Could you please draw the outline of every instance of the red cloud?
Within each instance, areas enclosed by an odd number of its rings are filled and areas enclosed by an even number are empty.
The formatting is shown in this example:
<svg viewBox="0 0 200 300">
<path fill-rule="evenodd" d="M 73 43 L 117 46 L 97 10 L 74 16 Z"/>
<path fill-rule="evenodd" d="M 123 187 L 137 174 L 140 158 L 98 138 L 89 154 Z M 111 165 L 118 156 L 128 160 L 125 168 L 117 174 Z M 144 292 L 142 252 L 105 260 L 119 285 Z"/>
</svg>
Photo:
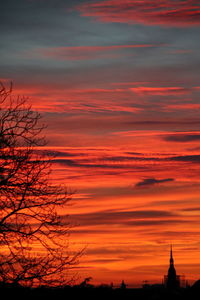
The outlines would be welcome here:
<svg viewBox="0 0 200 300">
<path fill-rule="evenodd" d="M 134 45 L 122 45 L 100 46 L 88 46 L 66 47 L 57 47 L 48 49 L 44 52 L 46 56 L 51 56 L 56 57 L 60 59 L 81 60 L 89 59 L 104 58 L 112 58 L 116 57 L 116 54 L 113 54 L 113 51 L 132 48 L 146 48 L 159 47 L 165 45 L 163 44 L 136 44 Z"/>
<path fill-rule="evenodd" d="M 41 111 L 65 112 L 67 111 L 73 113 L 81 112 L 90 113 L 94 112 L 96 113 L 117 112 L 138 113 L 143 110 L 143 109 L 132 103 L 132 100 L 130 104 L 129 97 L 125 102 L 124 97 L 128 95 L 126 90 L 117 88 L 113 89 L 100 88 L 74 89 L 66 88 L 60 89 L 49 85 L 44 88 L 40 86 L 34 86 L 26 88 L 21 88 L 15 89 L 15 95 L 26 95 L 30 98 L 30 102 Z"/>
<path fill-rule="evenodd" d="M 181 87 L 133 87 L 135 88 L 130 88 L 130 90 L 139 95 L 159 95 L 163 96 L 168 95 L 186 94 L 190 93 L 190 89 L 185 88 Z"/>
<path fill-rule="evenodd" d="M 196 103 L 185 103 L 183 104 L 169 104 L 165 106 L 165 109 L 170 111 L 177 110 L 195 110 L 195 111 L 200 109 L 200 104 Z"/>
<path fill-rule="evenodd" d="M 134 0 L 106 0 L 102 1 L 98 1 L 94 3 L 89 3 L 78 6 L 77 8 L 81 13 L 84 16 L 96 17 L 99 20 L 105 22 L 137 23 L 156 25 L 183 26 L 200 25 L 200 5 L 198 0 L 188 0 L 184 1 L 180 0 L 175 1 L 173 0 L 165 0 L 167 1 L 159 0 L 140 0 L 142 1 Z"/>
</svg>

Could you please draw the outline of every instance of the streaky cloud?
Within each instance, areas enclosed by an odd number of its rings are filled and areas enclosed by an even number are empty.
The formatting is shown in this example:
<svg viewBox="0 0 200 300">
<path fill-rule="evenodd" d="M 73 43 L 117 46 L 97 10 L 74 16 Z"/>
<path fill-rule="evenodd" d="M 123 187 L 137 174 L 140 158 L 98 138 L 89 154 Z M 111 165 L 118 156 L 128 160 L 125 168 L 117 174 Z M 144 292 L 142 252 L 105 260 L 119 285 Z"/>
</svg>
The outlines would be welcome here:
<svg viewBox="0 0 200 300">
<path fill-rule="evenodd" d="M 103 1 L 98 1 L 93 3 L 89 2 L 78 6 L 75 9 L 79 11 L 82 16 L 93 17 L 99 21 L 104 22 L 113 22 L 134 24 L 155 25 L 160 26 L 177 27 L 200 26 L 200 5 L 198 0 L 188 0 L 184 1 L 180 0 L 175 1 L 171 0 L 163 1 L 151 0 L 153 1 L 145 0 L 141 1 L 133 0 L 105 0 Z"/>
<path fill-rule="evenodd" d="M 62 60 L 87 60 L 103 58 L 103 59 L 108 58 L 115 58 L 115 55 L 112 56 L 112 53 L 121 50 L 137 48 L 153 48 L 165 46 L 165 44 L 161 44 L 157 43 L 159 44 L 141 44 L 119 45 L 97 46 L 82 46 L 60 47 L 49 48 L 41 50 L 40 49 L 40 53 L 47 57 L 53 57 Z M 117 57 L 123 55 L 121 51 L 117 56 Z"/>
<path fill-rule="evenodd" d="M 178 218 L 178 215 L 174 213 L 169 211 L 159 210 L 151 210 L 129 211 L 119 211 L 112 210 L 108 211 L 99 211 L 90 213 L 80 214 L 74 214 L 70 216 L 72 220 L 76 220 L 75 222 L 83 226 L 93 226 L 100 225 L 115 224 L 119 224 L 128 226 L 137 225 L 155 225 L 159 222 L 169 222 L 171 221 L 178 222 L 174 217 Z M 63 216 L 63 220 L 65 220 L 65 216 Z M 68 216 L 67 219 L 69 221 Z M 155 219 L 157 220 L 155 223 Z M 144 223 L 147 222 L 147 224 Z"/>
<path fill-rule="evenodd" d="M 177 161 L 188 162 L 199 163 L 200 161 L 200 155 L 183 155 L 181 156 L 175 156 L 168 159 L 174 161 Z"/>
<path fill-rule="evenodd" d="M 149 178 L 145 179 L 139 182 L 134 186 L 137 187 L 149 186 L 162 183 L 174 181 L 174 179 L 172 178 L 159 179 L 153 178 Z"/>
<path fill-rule="evenodd" d="M 152 87 L 140 86 L 138 87 L 130 88 L 131 91 L 139 95 L 157 95 L 161 96 L 174 95 L 180 95 L 187 94 L 191 92 L 191 90 L 183 87 Z"/>
<path fill-rule="evenodd" d="M 200 139 L 200 134 L 171 134 L 173 135 L 168 135 L 164 137 L 165 142 L 166 141 L 175 142 L 184 142 L 199 141 Z"/>
</svg>

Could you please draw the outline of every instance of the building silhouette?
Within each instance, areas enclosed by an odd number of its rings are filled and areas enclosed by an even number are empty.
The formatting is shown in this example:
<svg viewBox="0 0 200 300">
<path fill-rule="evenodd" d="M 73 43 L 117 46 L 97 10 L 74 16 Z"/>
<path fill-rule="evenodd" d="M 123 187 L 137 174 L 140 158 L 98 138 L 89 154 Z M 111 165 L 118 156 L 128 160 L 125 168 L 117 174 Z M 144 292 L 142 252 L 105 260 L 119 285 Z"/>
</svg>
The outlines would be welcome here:
<svg viewBox="0 0 200 300">
<path fill-rule="evenodd" d="M 164 276 L 164 282 L 165 286 L 169 289 L 176 289 L 180 287 L 180 283 L 181 279 L 179 274 L 178 276 L 176 273 L 176 268 L 175 270 L 173 255 L 172 247 L 171 245 L 170 254 L 170 263 L 168 271 L 168 274 Z"/>
<path fill-rule="evenodd" d="M 121 289 L 126 289 L 126 285 L 123 279 L 120 286 Z"/>
</svg>

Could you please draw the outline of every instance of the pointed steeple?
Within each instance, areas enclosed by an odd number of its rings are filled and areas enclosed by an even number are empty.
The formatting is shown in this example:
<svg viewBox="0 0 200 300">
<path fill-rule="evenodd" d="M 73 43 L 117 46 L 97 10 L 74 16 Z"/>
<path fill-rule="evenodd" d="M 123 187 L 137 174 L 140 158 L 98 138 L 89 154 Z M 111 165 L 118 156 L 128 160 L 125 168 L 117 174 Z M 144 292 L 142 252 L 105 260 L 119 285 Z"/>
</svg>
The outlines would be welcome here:
<svg viewBox="0 0 200 300">
<path fill-rule="evenodd" d="M 172 246 L 171 244 L 170 255 L 170 266 L 174 266 L 174 262 L 173 255 Z"/>
<path fill-rule="evenodd" d="M 172 246 L 171 244 L 170 251 L 170 263 L 168 271 L 167 280 L 167 287 L 170 288 L 174 289 L 175 288 L 179 287 L 180 284 L 178 276 L 176 274 L 176 270 L 174 264 L 173 253 Z"/>
</svg>

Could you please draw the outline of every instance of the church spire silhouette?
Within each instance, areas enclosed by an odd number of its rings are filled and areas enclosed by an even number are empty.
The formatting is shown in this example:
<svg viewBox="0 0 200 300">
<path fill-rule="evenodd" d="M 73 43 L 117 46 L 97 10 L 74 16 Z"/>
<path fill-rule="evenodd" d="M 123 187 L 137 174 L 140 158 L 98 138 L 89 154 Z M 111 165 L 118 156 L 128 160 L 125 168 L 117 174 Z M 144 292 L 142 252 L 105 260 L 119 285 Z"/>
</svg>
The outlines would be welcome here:
<svg viewBox="0 0 200 300">
<path fill-rule="evenodd" d="M 172 246 L 171 244 L 170 255 L 170 266 L 174 267 L 174 262 L 173 255 Z"/>
<path fill-rule="evenodd" d="M 170 262 L 168 271 L 168 275 L 166 277 L 166 281 L 165 279 L 166 285 L 166 287 L 170 289 L 175 289 L 179 287 L 180 285 L 180 279 L 178 275 L 177 277 L 176 270 L 174 264 L 173 251 L 172 246 L 171 244 L 170 251 Z"/>
</svg>

